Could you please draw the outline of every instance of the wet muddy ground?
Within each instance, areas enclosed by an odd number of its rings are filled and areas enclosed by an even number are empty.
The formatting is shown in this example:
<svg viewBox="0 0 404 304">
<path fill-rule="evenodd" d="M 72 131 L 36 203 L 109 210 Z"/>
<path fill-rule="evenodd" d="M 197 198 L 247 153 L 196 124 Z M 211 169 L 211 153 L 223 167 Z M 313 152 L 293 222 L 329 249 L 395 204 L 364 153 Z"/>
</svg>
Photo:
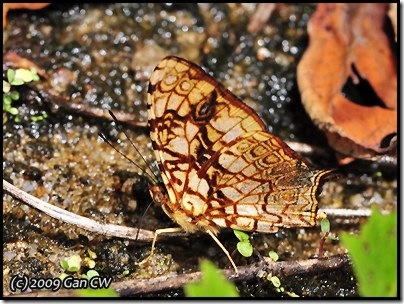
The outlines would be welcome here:
<svg viewBox="0 0 404 304">
<path fill-rule="evenodd" d="M 176 226 L 157 205 L 152 205 L 144 174 L 115 151 L 98 136 L 99 132 L 106 134 L 112 143 L 142 168 L 146 166 L 123 134 L 110 119 L 97 118 L 51 103 L 54 95 L 72 105 L 129 113 L 139 127 L 123 125 L 129 136 L 151 167 L 157 172 L 148 132 L 146 126 L 146 91 L 150 74 L 160 59 L 167 55 L 183 56 L 201 65 L 228 88 L 258 112 L 268 126 L 268 130 L 285 140 L 309 144 L 322 151 L 320 158 L 310 157 L 311 161 L 321 167 L 335 167 L 336 160 L 325 139 L 309 119 L 300 102 L 296 81 L 296 65 L 307 44 L 307 23 L 315 5 L 284 5 L 275 11 L 264 31 L 252 36 L 245 29 L 257 6 L 250 4 L 111 4 L 107 5 L 77 4 L 73 5 L 54 5 L 38 11 L 13 11 L 8 14 L 8 26 L 4 33 L 3 52 L 11 51 L 31 60 L 44 69 L 49 76 L 34 87 L 23 89 L 19 107 L 20 123 L 3 113 L 3 178 L 40 199 L 80 215 L 102 222 L 152 230 Z M 13 294 L 9 289 L 10 277 L 21 272 L 33 277 L 58 277 L 63 271 L 59 261 L 76 254 L 86 258 L 90 249 L 96 253 L 96 268 L 102 276 L 112 276 L 115 281 L 197 271 L 200 258 L 208 258 L 222 268 L 231 267 L 225 255 L 209 236 L 201 233 L 183 237 L 173 237 L 157 243 L 157 251 L 150 263 L 142 266 L 135 265 L 147 255 L 151 243 L 104 237 L 58 221 L 4 194 L 3 199 L 3 295 Z M 397 202 L 397 167 L 362 161 L 345 167 L 337 177 L 326 182 L 319 200 L 320 208 L 339 208 L 366 209 L 373 203 L 386 210 L 394 209 Z M 263 256 L 270 250 L 275 250 L 283 261 L 316 258 L 320 236 L 320 227 L 304 229 L 285 229 L 275 234 L 252 234 L 252 243 Z M 350 265 L 344 268 L 315 275 L 309 274 L 284 278 L 281 283 L 286 289 L 302 296 L 321 297 L 357 296 L 356 282 Z M 242 296 L 250 297 L 281 296 L 267 280 L 258 278 L 237 285 Z M 331 231 L 337 235 L 341 231 L 357 232 L 365 218 L 331 219 Z M 231 231 L 224 231 L 219 237 L 230 253 L 236 249 L 237 240 Z M 337 240 L 325 244 L 325 256 L 347 253 Z M 247 259 L 234 251 L 233 258 L 239 266 L 258 259 L 257 255 Z M 183 296 L 182 288 L 165 293 L 147 294 L 142 296 Z M 34 122 L 30 117 L 47 113 L 45 120 Z M 122 185 L 131 185 L 127 191 Z"/>
</svg>

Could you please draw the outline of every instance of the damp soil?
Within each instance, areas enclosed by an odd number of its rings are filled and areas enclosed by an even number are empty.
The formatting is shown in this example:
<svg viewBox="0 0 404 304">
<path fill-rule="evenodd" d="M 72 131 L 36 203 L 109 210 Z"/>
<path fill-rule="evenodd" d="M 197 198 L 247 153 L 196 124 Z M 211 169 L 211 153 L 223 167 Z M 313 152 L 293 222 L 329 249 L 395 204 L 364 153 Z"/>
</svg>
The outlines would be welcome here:
<svg viewBox="0 0 404 304">
<path fill-rule="evenodd" d="M 159 207 L 153 204 L 149 194 L 145 174 L 115 151 L 98 136 L 101 131 L 123 153 L 142 168 L 146 168 L 145 163 L 114 122 L 101 118 L 96 118 L 58 108 L 45 93 L 51 91 L 74 105 L 131 113 L 138 122 L 146 123 L 146 91 L 150 74 L 160 59 L 167 55 L 183 56 L 202 66 L 256 111 L 268 125 L 268 130 L 285 140 L 307 143 L 325 151 L 325 157 L 309 159 L 318 166 L 331 167 L 336 166 L 334 154 L 328 147 L 324 137 L 309 119 L 301 104 L 296 83 L 296 66 L 307 44 L 307 22 L 316 5 L 282 5 L 275 11 L 262 32 L 252 35 L 247 32 L 247 25 L 256 8 L 255 4 L 55 4 L 38 11 L 16 10 L 8 13 L 8 25 L 4 33 L 3 54 L 11 51 L 36 63 L 49 74 L 49 79 L 21 89 L 21 100 L 18 104 L 19 120 L 3 112 L 3 178 L 40 199 L 77 214 L 102 222 L 152 230 L 176 226 Z M 151 244 L 137 241 L 104 237 L 58 221 L 4 194 L 3 199 L 3 295 L 15 295 L 9 288 L 10 280 L 14 275 L 23 273 L 31 277 L 58 277 L 64 272 L 59 262 L 74 255 L 87 258 L 90 250 L 96 253 L 95 268 L 102 276 L 111 276 L 115 281 L 197 271 L 200 258 L 208 258 L 223 268 L 231 267 L 225 255 L 210 237 L 201 233 L 158 241 L 155 255 L 147 265 L 137 265 L 148 253 Z M 397 201 L 397 167 L 362 161 L 352 164 L 339 173 L 338 177 L 327 181 L 319 198 L 320 208 L 367 208 L 374 203 L 386 210 L 394 209 Z M 252 234 L 252 243 L 259 254 L 266 255 L 269 250 L 276 251 L 283 261 L 313 258 L 317 256 L 321 236 L 320 227 L 301 229 L 283 229 L 274 234 Z M 351 267 L 315 275 L 304 275 L 282 278 L 282 285 L 290 291 L 302 296 L 315 297 L 335 297 L 358 296 L 355 278 Z M 124 126 L 126 132 L 150 167 L 158 173 L 147 128 Z M 240 294 L 246 297 L 281 297 L 269 281 L 258 277 L 251 281 L 238 283 Z M 365 218 L 330 222 L 336 236 L 340 231 L 357 232 Z M 236 249 L 237 240 L 231 231 L 224 231 L 218 236 L 231 253 Z M 325 256 L 347 253 L 337 239 L 325 243 Z M 141 295 L 147 297 L 184 296 L 182 289 L 165 293 Z M 260 257 L 245 258 L 233 252 L 235 263 L 245 265 Z M 45 114 L 47 118 L 34 122 L 31 117 Z M 83 273 L 89 268 L 84 267 L 76 275 Z"/>
</svg>

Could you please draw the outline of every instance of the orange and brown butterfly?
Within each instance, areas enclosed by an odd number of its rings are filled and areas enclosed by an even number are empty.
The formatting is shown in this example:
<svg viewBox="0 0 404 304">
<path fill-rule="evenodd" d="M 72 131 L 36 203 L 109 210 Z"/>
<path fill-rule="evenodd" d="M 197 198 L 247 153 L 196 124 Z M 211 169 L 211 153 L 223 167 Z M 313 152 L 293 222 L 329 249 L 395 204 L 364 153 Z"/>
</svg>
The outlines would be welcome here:
<svg viewBox="0 0 404 304">
<path fill-rule="evenodd" d="M 152 73 L 148 90 L 148 119 L 152 144 L 159 167 L 163 183 L 154 183 L 149 186 L 151 194 L 155 202 L 161 205 L 166 214 L 181 227 L 157 230 L 153 241 L 151 255 L 158 234 L 182 230 L 188 232 L 203 231 L 211 235 L 226 254 L 237 273 L 237 267 L 227 251 L 216 236 L 220 228 L 226 228 L 267 233 L 277 231 L 279 227 L 298 227 L 313 226 L 316 220 L 317 206 L 316 194 L 320 180 L 329 170 L 317 170 L 285 144 L 281 139 L 266 131 L 266 126 L 256 113 L 222 85 L 196 65 L 182 58 L 170 56 L 162 60 Z"/>
</svg>

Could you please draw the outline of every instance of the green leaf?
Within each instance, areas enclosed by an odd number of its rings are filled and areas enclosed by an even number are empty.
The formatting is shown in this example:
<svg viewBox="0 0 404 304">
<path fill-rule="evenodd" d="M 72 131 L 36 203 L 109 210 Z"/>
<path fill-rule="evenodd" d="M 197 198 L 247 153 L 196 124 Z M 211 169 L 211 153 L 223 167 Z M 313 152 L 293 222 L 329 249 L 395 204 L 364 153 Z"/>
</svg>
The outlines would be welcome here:
<svg viewBox="0 0 404 304">
<path fill-rule="evenodd" d="M 245 257 L 249 257 L 251 256 L 253 252 L 253 248 L 250 242 L 248 241 L 241 241 L 237 243 L 237 248 L 240 253 L 241 254 Z"/>
<path fill-rule="evenodd" d="M 11 87 L 11 86 L 8 82 L 3 80 L 3 93 L 8 93 L 10 91 Z"/>
<path fill-rule="evenodd" d="M 13 69 L 9 69 L 8 71 L 7 69 L 7 79 L 10 84 L 14 79 L 15 77 L 15 71 Z"/>
<path fill-rule="evenodd" d="M 70 272 L 77 272 L 81 267 L 81 260 L 82 260 L 80 256 L 78 255 L 72 255 L 67 261 L 68 265 L 68 269 L 66 269 Z"/>
<path fill-rule="evenodd" d="M 60 264 L 62 268 L 62 269 L 67 270 L 68 268 L 68 264 L 67 260 L 62 260 L 61 259 Z"/>
<path fill-rule="evenodd" d="M 92 270 L 87 271 L 87 274 L 86 272 L 88 279 L 89 279 L 93 278 L 91 277 L 99 276 L 99 273 L 97 271 L 90 269 Z"/>
<path fill-rule="evenodd" d="M 18 109 L 14 107 L 10 107 L 8 110 L 8 112 L 12 115 L 17 115 L 19 113 Z"/>
<path fill-rule="evenodd" d="M 189 283 L 184 286 L 184 292 L 187 297 L 238 297 L 239 295 L 237 290 L 234 284 L 226 279 L 223 274 L 219 271 L 213 263 L 207 260 L 202 260 L 200 264 L 200 268 L 202 273 L 202 278 L 199 282 L 193 283 Z"/>
<path fill-rule="evenodd" d="M 32 75 L 32 81 L 38 81 L 40 79 L 37 73 L 37 72 L 36 68 L 33 68 L 33 66 L 30 70 L 30 71 Z"/>
<path fill-rule="evenodd" d="M 19 79 L 26 83 L 33 81 L 33 73 L 29 70 L 21 68 L 20 68 L 16 70 L 15 75 L 15 80 Z"/>
<path fill-rule="evenodd" d="M 345 233 L 341 233 L 341 239 L 342 243 L 348 250 L 351 257 L 355 274 L 358 281 L 359 293 L 362 296 L 377 297 L 397 297 L 397 212 L 393 212 L 387 215 L 382 215 L 377 208 L 373 207 L 372 214 L 367 222 L 361 229 L 360 233 L 356 236 Z"/>
<path fill-rule="evenodd" d="M 14 100 L 18 100 L 20 97 L 20 93 L 17 91 L 11 91 L 10 94 L 11 99 Z"/>
<path fill-rule="evenodd" d="M 249 239 L 249 235 L 247 233 L 237 230 L 233 230 L 233 231 L 235 235 L 239 240 L 239 241 L 243 242 L 241 241 L 248 241 Z"/>
<path fill-rule="evenodd" d="M 324 233 L 330 232 L 330 223 L 328 219 L 322 219 L 320 224 L 321 226 L 321 231 Z"/>
<path fill-rule="evenodd" d="M 279 255 L 277 253 L 273 251 L 269 251 L 269 252 L 268 254 L 271 259 L 275 262 L 279 259 Z"/>
<path fill-rule="evenodd" d="M 104 289 L 106 288 L 96 289 L 89 288 L 85 289 L 80 289 L 76 290 L 77 294 L 81 297 L 119 297 L 119 295 L 114 289 L 110 288 Z"/>
<path fill-rule="evenodd" d="M 24 83 L 24 81 L 20 79 L 15 79 L 11 82 L 10 83 L 10 84 L 16 86 L 25 84 Z"/>
<path fill-rule="evenodd" d="M 281 283 L 278 277 L 276 276 L 272 276 L 270 279 L 273 285 L 273 286 L 277 288 L 281 286 Z"/>
<path fill-rule="evenodd" d="M 12 102 L 12 100 L 9 94 L 3 94 L 3 109 L 5 109 L 5 106 L 10 106 Z"/>
</svg>

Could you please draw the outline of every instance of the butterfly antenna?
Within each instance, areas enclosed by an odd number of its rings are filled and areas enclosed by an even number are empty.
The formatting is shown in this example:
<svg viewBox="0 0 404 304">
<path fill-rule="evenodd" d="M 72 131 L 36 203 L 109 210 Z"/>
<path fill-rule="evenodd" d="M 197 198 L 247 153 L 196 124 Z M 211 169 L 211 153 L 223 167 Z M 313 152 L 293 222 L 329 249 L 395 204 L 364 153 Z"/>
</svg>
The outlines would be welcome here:
<svg viewBox="0 0 404 304">
<path fill-rule="evenodd" d="M 150 167 L 146 160 L 132 141 L 129 137 L 125 130 L 123 129 L 122 125 L 111 110 L 108 110 L 109 113 L 117 125 L 119 130 L 124 133 L 125 136 L 129 141 L 133 148 L 134 148 L 148 168 L 154 177 L 154 178 L 148 173 L 143 169 L 141 170 L 144 172 L 150 177 L 152 182 L 154 182 L 158 181 L 158 177 Z M 136 165 L 139 169 L 139 165 L 136 164 Z M 127 159 L 128 159 L 126 156 L 124 157 Z M 134 163 L 133 161 L 130 162 Z M 120 153 L 121 155 L 123 154 L 121 153 Z"/>
<path fill-rule="evenodd" d="M 106 143 L 123 157 L 126 159 L 140 170 L 147 175 L 149 179 L 153 181 L 154 180 L 152 175 L 141 167 L 135 162 L 120 151 L 108 140 L 104 134 L 100 132 L 99 135 Z"/>
</svg>

